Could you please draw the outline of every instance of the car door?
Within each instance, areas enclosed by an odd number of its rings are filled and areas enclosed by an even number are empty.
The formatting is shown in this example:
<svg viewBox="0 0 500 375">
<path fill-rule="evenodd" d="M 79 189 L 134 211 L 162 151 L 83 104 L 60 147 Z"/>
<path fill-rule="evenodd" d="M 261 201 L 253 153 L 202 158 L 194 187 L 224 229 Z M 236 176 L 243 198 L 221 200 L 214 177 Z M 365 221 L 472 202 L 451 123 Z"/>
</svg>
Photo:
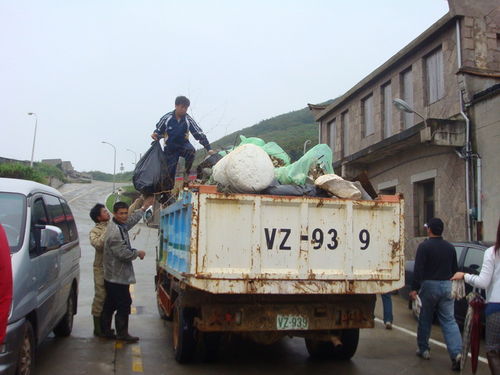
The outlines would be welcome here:
<svg viewBox="0 0 500 375">
<path fill-rule="evenodd" d="M 459 263 L 459 271 L 471 274 L 478 275 L 481 270 L 483 262 L 485 248 L 469 244 L 464 250 L 464 255 L 462 256 L 461 263 Z M 455 316 L 457 321 L 462 324 L 465 319 L 466 314 L 468 307 L 466 298 L 463 298 L 455 303 Z M 473 287 L 465 282 L 465 290 L 467 295 L 472 291 Z M 485 291 L 481 289 L 480 291 L 484 298 L 485 296 Z"/>
<path fill-rule="evenodd" d="M 41 230 L 35 225 L 46 225 L 50 223 L 45 204 L 41 194 L 31 198 L 30 244 L 30 259 L 34 275 L 33 279 L 36 294 L 38 323 L 37 326 L 38 338 L 42 339 L 50 332 L 54 324 L 56 317 L 55 311 L 58 285 L 57 282 L 59 275 L 59 254 L 57 250 L 45 250 L 40 245 L 40 236 Z"/>
</svg>

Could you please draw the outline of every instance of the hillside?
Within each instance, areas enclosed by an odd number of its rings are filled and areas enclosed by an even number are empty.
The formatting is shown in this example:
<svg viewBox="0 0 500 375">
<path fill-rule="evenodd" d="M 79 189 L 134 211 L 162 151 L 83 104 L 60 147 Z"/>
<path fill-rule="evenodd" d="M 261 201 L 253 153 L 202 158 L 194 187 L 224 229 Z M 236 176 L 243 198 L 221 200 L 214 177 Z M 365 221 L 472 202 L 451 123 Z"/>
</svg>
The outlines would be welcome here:
<svg viewBox="0 0 500 375">
<path fill-rule="evenodd" d="M 264 120 L 255 125 L 239 130 L 211 143 L 214 149 L 226 149 L 240 143 L 239 135 L 243 135 L 247 137 L 257 137 L 261 138 L 267 142 L 274 141 L 282 147 L 294 161 L 302 156 L 304 143 L 307 139 L 311 141 L 307 146 L 308 149 L 318 143 L 318 126 L 314 121 L 313 117 L 308 107 Z M 197 154 L 195 166 L 200 159 L 206 155 L 204 151 L 200 150 Z"/>
</svg>

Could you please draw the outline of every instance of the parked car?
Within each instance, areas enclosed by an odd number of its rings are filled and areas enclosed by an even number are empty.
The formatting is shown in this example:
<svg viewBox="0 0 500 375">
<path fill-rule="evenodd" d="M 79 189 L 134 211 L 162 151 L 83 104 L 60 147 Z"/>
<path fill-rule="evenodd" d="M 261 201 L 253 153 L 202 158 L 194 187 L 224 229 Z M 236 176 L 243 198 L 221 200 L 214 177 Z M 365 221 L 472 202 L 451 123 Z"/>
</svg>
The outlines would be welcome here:
<svg viewBox="0 0 500 375">
<path fill-rule="evenodd" d="M 479 274 L 481 270 L 485 250 L 493 245 L 493 243 L 483 242 L 451 242 L 455 249 L 457 256 L 458 270 L 464 272 L 472 274 Z M 405 262 L 405 286 L 400 290 L 400 294 L 409 300 L 408 303 L 409 308 L 412 309 L 412 301 L 410 300 L 408 295 L 411 289 L 411 285 L 413 281 L 414 271 L 414 266 L 415 260 Z M 459 326 L 463 326 L 467 310 L 467 302 L 465 298 L 455 301 L 455 318 Z M 472 291 L 472 287 L 466 283 L 465 285 L 466 295 Z M 485 291 L 481 289 L 481 293 L 485 298 Z M 484 314 L 482 320 L 484 327 Z M 414 317 L 418 319 L 418 315 Z"/>
<path fill-rule="evenodd" d="M 50 187 L 30 181 L 4 178 L 0 178 L 0 222 L 5 229 L 11 253 L 13 281 L 13 296 L 11 310 L 9 317 L 5 342 L 0 348 L 0 374 L 32 374 L 34 369 L 36 347 L 51 331 L 57 336 L 69 336 L 72 330 L 73 317 L 76 312 L 80 269 L 79 264 L 81 253 L 75 220 L 67 202 L 58 191 Z"/>
</svg>

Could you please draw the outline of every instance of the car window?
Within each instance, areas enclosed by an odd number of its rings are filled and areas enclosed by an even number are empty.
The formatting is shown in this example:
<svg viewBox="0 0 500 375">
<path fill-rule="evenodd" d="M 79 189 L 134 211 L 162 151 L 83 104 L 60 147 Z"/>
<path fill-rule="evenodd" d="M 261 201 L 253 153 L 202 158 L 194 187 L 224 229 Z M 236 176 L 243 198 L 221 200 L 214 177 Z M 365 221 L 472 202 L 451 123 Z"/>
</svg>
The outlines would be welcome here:
<svg viewBox="0 0 500 375">
<path fill-rule="evenodd" d="M 66 201 L 64 199 L 60 199 L 60 201 L 64 210 L 65 215 L 69 230 L 69 233 L 70 241 L 73 241 L 78 239 L 78 234 L 76 225 L 74 217 L 70 208 Z"/>
<path fill-rule="evenodd" d="M 35 230 L 35 225 L 48 225 L 49 223 L 48 216 L 46 212 L 45 205 L 41 197 L 34 200 L 32 207 L 31 214 L 30 241 L 30 253 L 34 254 L 38 254 L 40 249 L 40 238 L 41 230 Z"/>
<path fill-rule="evenodd" d="M 483 260 L 484 254 L 484 250 L 479 249 L 470 247 L 472 248 L 468 248 L 464 261 L 464 267 L 468 272 L 479 273 L 482 267 Z"/>
<path fill-rule="evenodd" d="M 44 198 L 49 216 L 51 225 L 58 227 L 62 231 L 64 238 L 64 243 L 67 243 L 71 241 L 70 236 L 69 228 L 62 205 L 58 198 L 52 195 L 44 194 Z"/>
<path fill-rule="evenodd" d="M 464 248 L 465 247 L 461 246 L 454 245 L 457 257 L 457 262 L 459 262 L 464 249 Z"/>
<path fill-rule="evenodd" d="M 16 193 L 0 193 L 0 223 L 3 227 L 7 237 L 11 253 L 17 252 L 22 247 L 25 229 L 26 207 L 26 198 L 24 195 Z"/>
</svg>

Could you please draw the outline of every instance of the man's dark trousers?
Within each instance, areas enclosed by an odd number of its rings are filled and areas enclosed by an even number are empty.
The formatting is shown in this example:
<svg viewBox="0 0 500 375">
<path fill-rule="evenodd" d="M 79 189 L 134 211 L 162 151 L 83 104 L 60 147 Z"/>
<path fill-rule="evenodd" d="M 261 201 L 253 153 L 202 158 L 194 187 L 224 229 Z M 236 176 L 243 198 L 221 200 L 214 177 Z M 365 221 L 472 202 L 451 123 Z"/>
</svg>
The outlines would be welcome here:
<svg viewBox="0 0 500 375">
<path fill-rule="evenodd" d="M 106 297 L 103 308 L 103 316 L 110 317 L 112 318 L 114 311 L 117 311 L 117 315 L 124 316 L 129 315 L 131 311 L 131 307 L 132 301 L 130 293 L 128 284 L 120 284 L 109 282 L 105 280 Z"/>
<path fill-rule="evenodd" d="M 195 150 L 191 143 L 186 142 L 181 145 L 171 145 L 167 144 L 164 150 L 167 166 L 167 173 L 166 180 L 163 186 L 163 190 L 170 190 L 174 187 L 175 183 L 175 178 L 178 160 L 182 156 L 185 160 L 185 168 L 188 173 L 192 166 L 195 156 Z"/>
</svg>

